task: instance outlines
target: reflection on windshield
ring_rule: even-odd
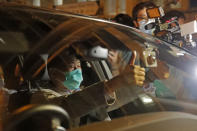
[[[56,16],[50,15],[46,15],[30,12],[34,14],[46,19],[39,23],[36,18],[32,21],[27,20],[21,21],[18,19],[14,21],[16,27],[11,26],[6,22],[11,20],[3,16],[5,20],[0,22],[1,30],[1,38],[6,42],[13,43],[9,45],[15,49],[15,39],[5,39],[14,36],[18,38],[20,44],[33,45],[30,51],[26,50],[26,53],[19,53],[13,52],[12,54],[0,56],[1,61],[0,76],[0,106],[2,117],[5,118],[17,109],[29,104],[54,104],[60,106],[67,111],[72,122],[72,127],[76,127],[89,124],[98,121],[109,121],[115,118],[129,115],[160,111],[189,111],[182,101],[189,103],[195,103],[197,98],[196,92],[197,66],[197,61],[196,57],[174,46],[132,29],[107,23],[101,23],[76,17],[72,21],[66,17],[62,16],[55,20]],[[20,24],[26,22],[25,26]],[[40,28],[41,32],[35,29]],[[20,18],[25,18],[25,14],[24,16]],[[65,20],[65,23],[61,23]]]

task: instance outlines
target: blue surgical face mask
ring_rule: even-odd
[[[82,72],[81,69],[77,69],[75,70],[74,70],[70,72],[66,72],[65,74],[65,78],[66,78],[64,82],[63,81],[64,86],[71,90],[74,90],[79,89],[80,85],[83,80]]]

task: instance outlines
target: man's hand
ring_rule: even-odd
[[[105,83],[105,89],[107,94],[109,94],[113,93],[116,89],[126,87],[128,87],[128,83],[130,85],[138,86],[142,86],[144,84],[145,76],[145,69],[140,67],[141,66],[134,65],[136,57],[136,53],[134,50],[134,54],[133,52],[130,66],[129,63],[126,68],[122,71],[121,70],[120,75],[117,76],[110,80],[106,82]]]
[[[132,70],[131,71],[131,77],[134,79],[132,80],[131,78],[131,83],[132,82],[137,85],[140,86],[142,86],[144,84],[145,76],[145,69],[140,67],[141,66],[138,66],[134,65]]]
[[[115,76],[119,75],[120,65],[119,55],[118,51],[109,51],[108,58],[109,63],[111,64],[111,68],[113,76]]]
[[[119,60],[118,51],[109,51],[108,58],[109,61],[112,65],[119,66],[119,62],[118,64]]]
[[[135,64],[136,56],[136,51],[133,51],[133,52],[131,60],[130,66],[126,66],[128,67],[125,69],[123,76],[125,73],[125,77],[123,78],[126,78],[129,84],[134,84],[138,86],[142,86],[144,84],[145,76],[145,69],[139,66],[135,65],[133,64]]]

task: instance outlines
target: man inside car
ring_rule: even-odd
[[[104,109],[107,105],[109,106],[114,104],[116,100],[116,96],[115,92],[118,88],[122,88],[127,87],[131,85],[135,85],[142,86],[145,79],[145,69],[135,65],[129,66],[129,65],[122,71],[118,69],[118,74],[115,75],[115,77],[108,81],[100,82],[85,88],[82,90],[80,89],[81,83],[83,79],[82,75],[83,69],[81,69],[80,61],[75,55],[71,54],[62,53],[59,58],[60,61],[59,64],[49,68],[49,74],[53,83],[57,87],[53,89],[63,95],[50,100],[54,103],[60,105],[65,108],[70,115],[73,121],[88,114],[93,111],[99,112]],[[115,55],[114,62],[110,63],[115,67],[120,68],[115,65],[117,62],[117,57]],[[132,59],[132,63],[137,58],[133,55]],[[114,54],[110,52],[109,56],[111,59]],[[118,102],[122,101],[117,100]],[[101,117],[103,113],[102,111]],[[105,118],[100,120],[106,119]]]
[[[71,54],[72,55],[60,55],[59,58],[62,61],[58,64],[58,68],[56,64],[56,68],[50,68],[49,73],[52,81],[56,86],[56,91],[62,94],[64,94],[69,95],[73,93],[81,90],[80,87],[80,85],[83,80],[81,65],[80,60],[75,57],[75,56]]]

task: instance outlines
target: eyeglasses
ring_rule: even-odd
[[[137,21],[141,21],[144,20],[148,21],[148,18],[146,17],[137,17]]]

